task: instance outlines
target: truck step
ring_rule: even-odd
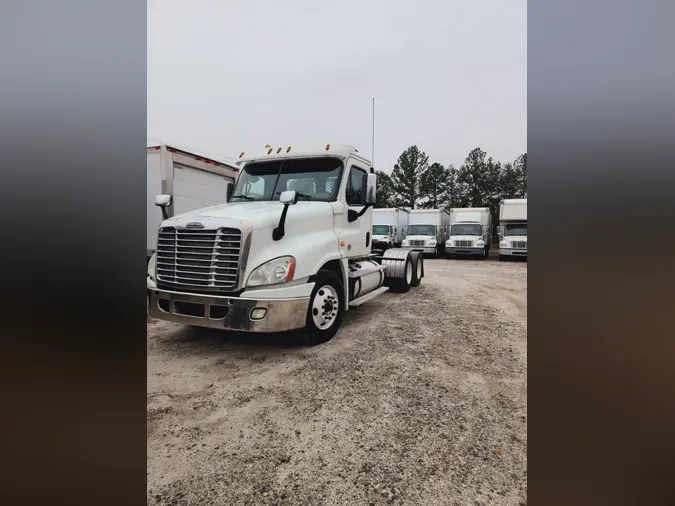
[[[368,301],[389,290],[389,287],[383,286],[371,292],[370,292],[365,295],[354,300],[349,302],[349,307],[357,307]]]

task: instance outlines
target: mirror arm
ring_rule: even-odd
[[[169,218],[168,213],[165,206],[162,206],[161,209],[164,220],[167,220]]]
[[[348,211],[348,222],[351,222],[350,223],[355,221],[363,215],[370,207],[374,207],[374,204],[370,203],[366,204],[365,204],[361,211],[358,212],[351,210]]]
[[[280,220],[278,227],[273,230],[273,240],[278,241],[284,237],[285,233],[285,223],[287,212],[290,204],[285,204],[281,215]]]

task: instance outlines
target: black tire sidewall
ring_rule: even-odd
[[[414,268],[415,266],[412,260],[411,255],[408,255],[406,259],[403,274],[403,276],[398,282],[399,287],[398,292],[405,293],[409,291],[412,285],[407,283],[406,274],[409,264],[412,271],[413,269],[413,274],[411,282],[414,280],[415,274]]]
[[[315,285],[312,291],[308,305],[305,328],[303,332],[303,344],[311,346],[323,343],[333,338],[339,329],[344,315],[344,288],[339,278],[334,272],[326,270],[321,270],[316,276],[314,281]],[[335,321],[328,330],[322,330],[317,327],[313,321],[312,306],[315,296],[324,285],[329,285],[333,287],[338,294],[339,306]]]
[[[413,276],[411,284],[412,287],[416,287],[421,284],[421,280],[424,274],[423,269],[424,271],[423,254],[417,254],[413,263]],[[418,278],[417,273],[418,269],[416,268],[421,261],[421,277]]]

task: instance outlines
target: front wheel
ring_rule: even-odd
[[[343,286],[336,273],[326,270],[320,270],[315,279],[315,286],[310,297],[306,320],[306,324],[301,340],[304,345],[312,346],[326,342],[336,335],[344,315]]]

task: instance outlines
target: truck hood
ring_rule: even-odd
[[[388,241],[391,237],[392,236],[384,235],[374,235],[372,236],[373,240],[384,241]]]
[[[284,205],[277,201],[265,201],[253,202],[249,201],[228,203],[200,209],[177,215],[165,221],[163,225],[184,225],[189,222],[196,221],[202,219],[230,221],[245,221],[251,224],[253,230],[277,226],[279,222]],[[328,202],[311,202],[301,201],[292,206],[293,212],[289,211],[289,220],[292,214],[293,221],[299,221],[316,213],[317,206],[331,207]]]

